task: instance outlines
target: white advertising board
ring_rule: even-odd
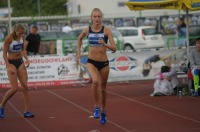
[[[165,65],[166,63],[170,61],[172,65],[177,67],[178,71],[182,65],[187,63],[187,58],[186,49],[166,49],[164,50],[145,51],[131,52],[126,52],[108,53],[108,57],[110,65],[110,71],[109,75],[108,82],[124,81],[137,80],[141,80],[154,79],[154,75],[160,71],[161,66]],[[83,72],[85,69],[76,63],[75,55],[62,56],[64,55],[57,56],[35,56],[29,57],[31,64],[27,70],[28,74],[28,86],[45,86],[66,85],[75,83],[86,82],[90,79],[89,74],[85,79],[85,72]],[[9,82],[7,75],[4,61],[2,57],[0,57],[0,88],[5,87],[10,87]],[[87,55],[82,57],[84,65],[87,61]]]

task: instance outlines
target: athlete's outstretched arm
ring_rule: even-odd
[[[114,52],[116,52],[117,48],[116,47],[115,41],[114,41],[112,32],[111,31],[108,27],[105,27],[105,35],[109,36],[108,37],[108,39],[110,43],[110,45],[106,44],[105,42],[101,44],[103,45]]]
[[[3,51],[3,58],[5,62],[7,69],[9,66],[8,58],[7,54],[9,49],[9,45],[11,41],[11,38],[12,37],[8,36],[5,38],[4,44],[3,48],[4,46]]]
[[[27,45],[25,43],[22,50],[22,56],[26,59],[26,63],[25,61],[27,67],[29,67],[30,63],[29,59],[28,58],[26,49]],[[24,42],[25,42],[25,41],[24,40]]]
[[[10,66],[10,64],[8,60],[8,58],[7,54],[8,56],[9,46],[12,41],[12,38],[9,34],[5,39],[4,43],[3,54],[3,58],[5,62],[7,70],[11,73],[14,73],[14,69]]]
[[[77,52],[77,57],[76,58],[78,62],[81,56],[81,51],[82,39],[86,36],[88,35],[88,28],[84,29],[83,29],[82,33],[79,35],[78,39]]]
[[[29,42],[26,40],[24,42],[24,48],[26,51],[25,51],[27,55],[27,51],[28,50],[26,50],[28,46]]]

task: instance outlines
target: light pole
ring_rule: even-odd
[[[12,30],[11,27],[12,27],[11,22],[11,13],[10,0],[8,0],[8,13],[9,25],[9,32],[8,30],[9,34],[10,34]]]
[[[37,0],[38,8],[38,16],[40,16],[40,0]]]
[[[67,2],[63,5],[66,6],[66,16],[68,16],[68,4],[70,4],[66,1]]]

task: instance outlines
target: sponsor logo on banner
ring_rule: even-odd
[[[63,78],[67,76],[68,76],[69,71],[68,67],[63,64],[61,64],[57,69],[59,78]]]
[[[125,71],[133,69],[138,66],[137,61],[136,59],[129,57],[122,55],[124,56],[120,56],[116,57],[115,58],[110,60],[110,68],[117,71]]]

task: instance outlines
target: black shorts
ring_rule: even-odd
[[[16,59],[10,60],[12,59],[8,60],[10,64],[13,64],[16,68],[17,70],[19,68],[22,63],[23,65],[23,59],[21,57],[20,59]]]
[[[90,63],[94,65],[98,70],[99,71],[103,68],[109,65],[109,61],[108,60],[106,61],[96,61],[88,58],[87,63]]]

